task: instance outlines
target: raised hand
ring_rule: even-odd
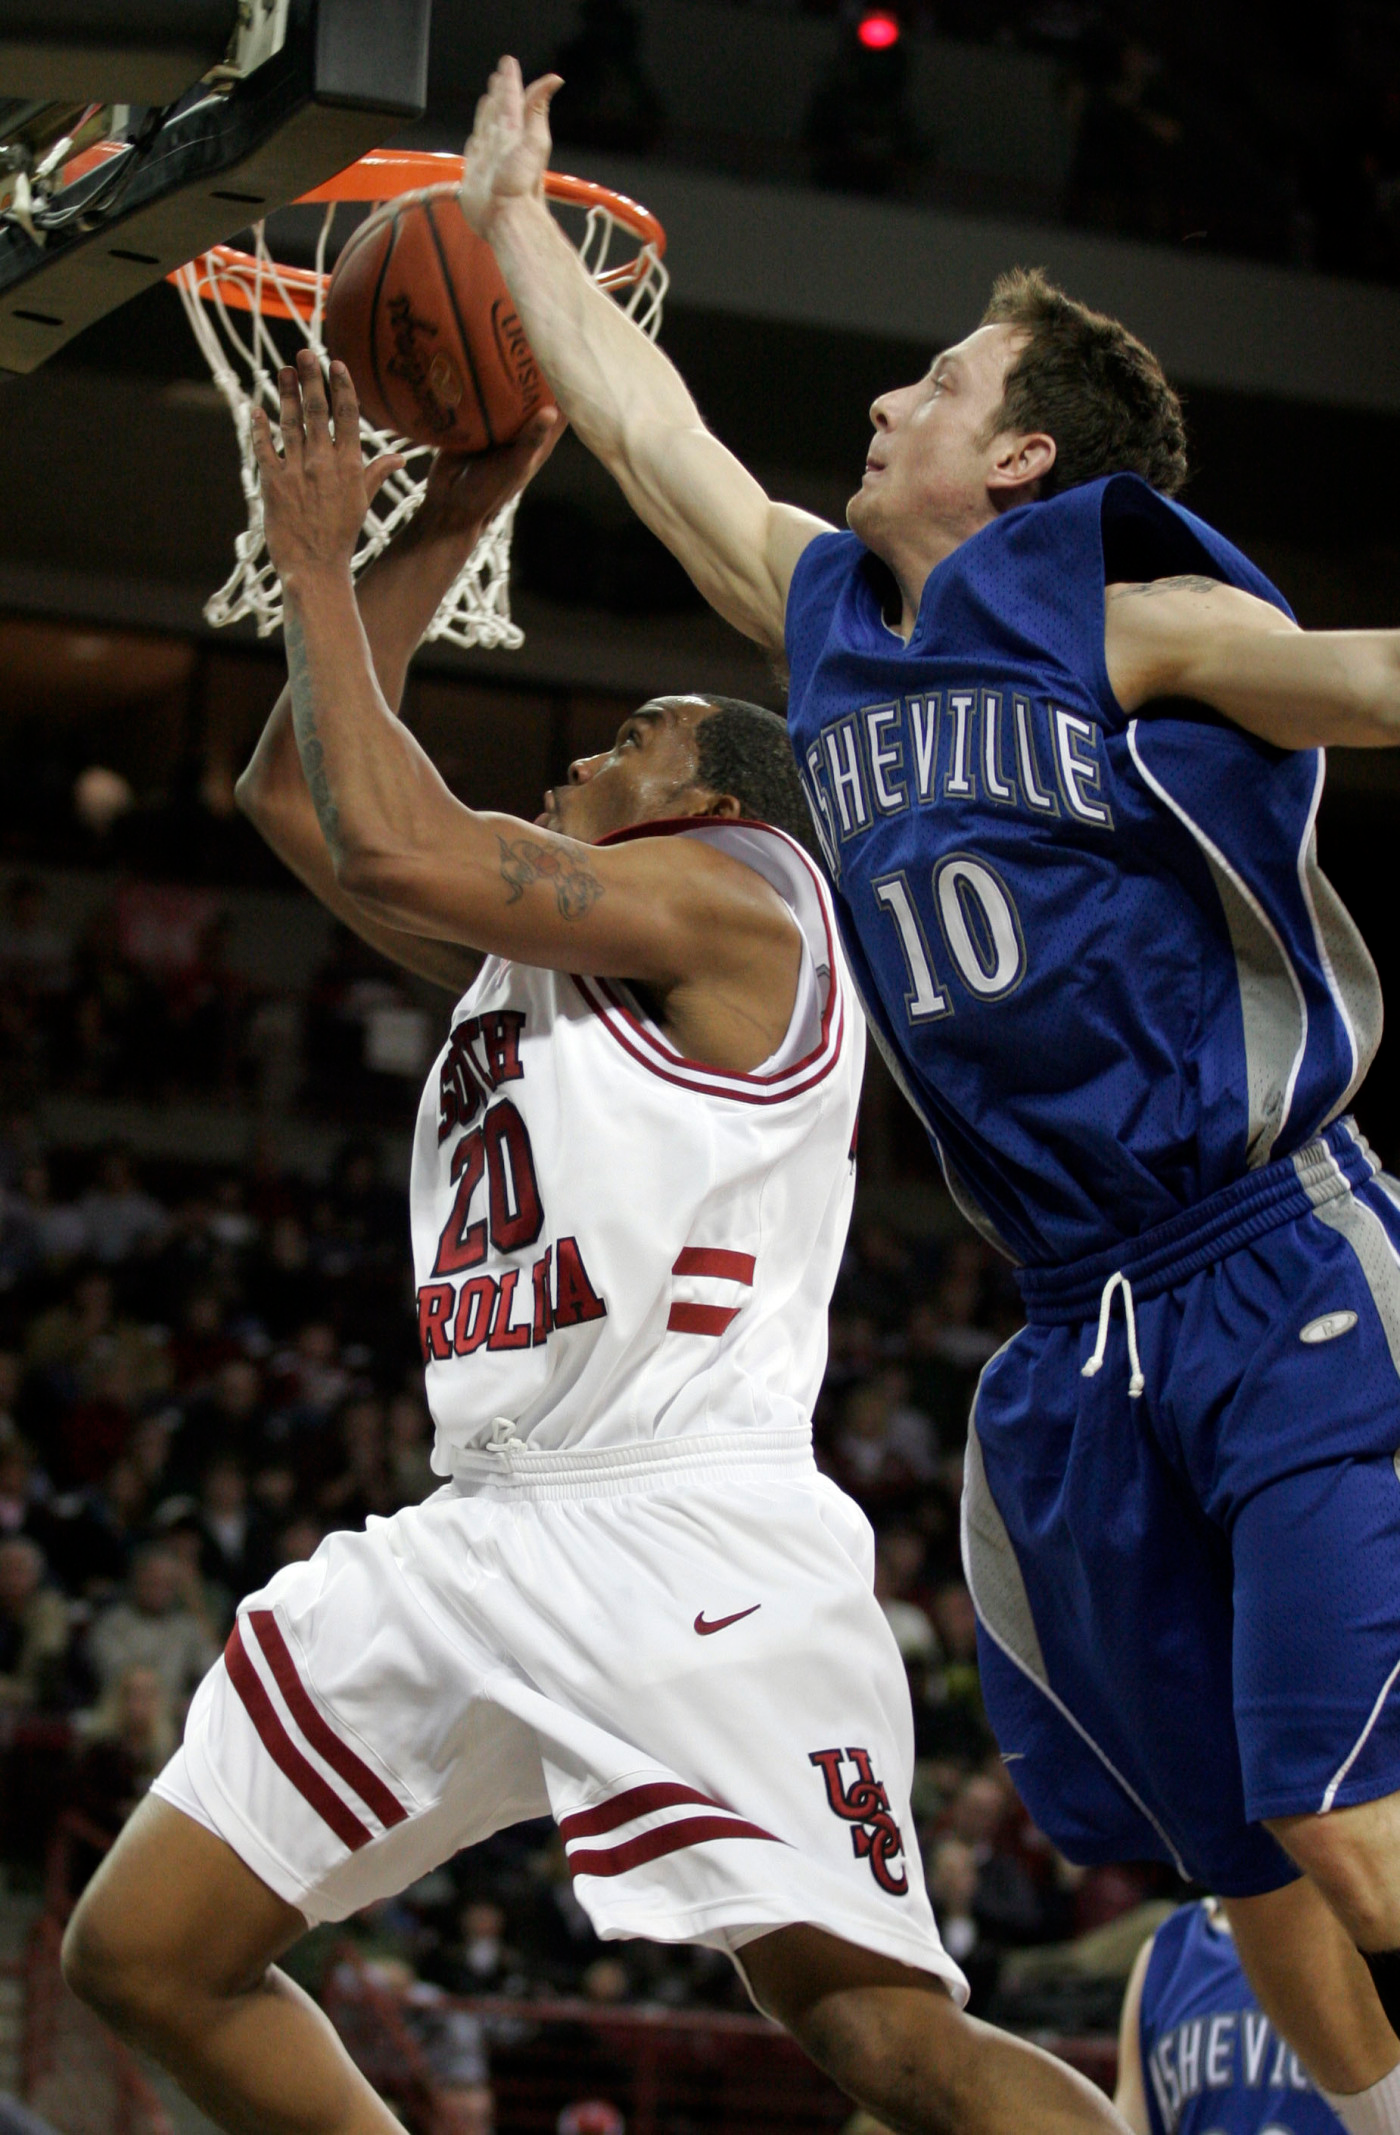
[[[464,171],[459,197],[465,218],[478,233],[489,236],[489,226],[495,207],[505,199],[541,193],[551,147],[548,107],[563,78],[550,73],[525,86],[518,61],[508,56],[501,59],[476,110],[474,128],[464,151]]]
[[[252,411],[253,448],[262,490],[265,534],[269,555],[286,589],[300,574],[348,566],[367,508],[388,474],[405,464],[401,455],[384,453],[366,467],[361,448],[358,403],[348,370],[340,361],[331,363],[329,407],[319,362],[311,349],[299,351],[296,366],[279,372],[279,426],[282,450],[277,451],[268,414],[259,406]]]

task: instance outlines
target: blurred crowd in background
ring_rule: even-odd
[[[1385,0],[1347,0],[1322,14],[1289,1],[1236,0],[1229,8],[1184,0],[1167,9],[1139,0],[895,0],[879,8],[844,0],[749,0],[766,14],[837,15],[843,27],[838,54],[812,97],[805,126],[806,176],[820,186],[913,199],[937,197],[940,174],[958,170],[958,142],[932,138],[908,96],[916,39],[944,38],[1040,53],[1056,62],[1075,145],[1058,213],[1082,226],[1392,281],[1400,275],[1400,16]],[[553,112],[557,140],[572,145],[664,156],[686,149],[647,64],[646,7],[627,0],[582,0],[578,32],[548,58],[568,84]],[[870,30],[873,13],[890,18],[894,30]]]
[[[33,877],[11,877],[0,961],[5,1109],[0,1125],[0,1850],[12,1876],[36,1878],[63,1807],[86,1819],[89,1866],[172,1751],[191,1692],[227,1637],[236,1605],[283,1564],[310,1556],[326,1532],[417,1502],[436,1486],[412,1300],[404,1178],[386,1176],[379,1142],[350,1126],[323,1178],[286,1173],[261,1141],[241,1169],[136,1159],[128,1147],[45,1147],[31,1106],[52,1090],[214,1098],[241,1075],[251,1004],[218,974],[216,925],[184,963],[143,961],[130,881],[70,940]],[[909,1672],[918,1760],[917,1831],[946,1940],[973,1978],[977,2006],[1030,2011],[1026,2021],[1111,2023],[1123,1971],[1110,1923],[1173,1886],[1155,1869],[1073,1872],[1029,1824],[994,1749],[979,1699],[973,1608],[959,1568],[957,1516],[968,1409],[979,1368],[1020,1320],[1015,1286],[973,1238],[919,1239],[858,1214],[831,1317],[830,1361],[815,1423],[820,1462],[867,1511],[877,1534],[877,1590]],[[597,1942],[572,1891],[552,1825],[503,1833],[355,1925],[376,1960],[430,1989],[743,2008],[743,1993],[727,1961],[710,1953]],[[342,1101],[365,1038],[335,1025],[359,959],[346,949],[313,989],[302,1116],[314,1120],[327,1096],[314,1071],[319,1013]],[[379,1128],[410,1125],[415,1085],[363,1069],[361,1099]],[[1108,1965],[1052,1958],[1065,1942],[1092,1954],[1107,1935]]]
[[[214,891],[123,875],[82,919],[59,908],[43,876],[18,873],[0,889],[0,1081],[12,1105],[50,1094],[156,1104],[182,1098],[283,1109],[292,1103],[330,1120],[376,1124],[399,1117],[438,1042],[421,995],[345,928],[327,937],[327,954],[306,987],[257,985],[230,956],[227,906]],[[0,1232],[0,1271],[26,1265],[35,1248],[26,1219],[15,1213]],[[41,1199],[46,1188],[36,1176],[30,1194]]]

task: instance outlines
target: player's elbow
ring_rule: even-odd
[[[399,916],[412,901],[412,884],[416,871],[410,855],[363,840],[339,837],[332,850],[333,868],[338,888],[369,916],[390,919]]]
[[[234,799],[239,810],[255,827],[261,829],[269,809],[270,797],[267,781],[254,759],[245,769],[236,782],[234,788]]]
[[[295,783],[287,777],[286,768],[260,750],[253,757],[235,783],[234,798],[239,811],[265,836],[271,835],[280,823],[288,820],[294,815],[298,801],[304,800],[305,788],[297,765]]]

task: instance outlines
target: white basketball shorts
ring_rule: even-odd
[[[310,1561],[287,1567],[242,1607],[226,1650],[195,1694],[182,1747],[153,1790],[221,1836],[264,1883],[313,1922],[341,1920],[514,1821],[549,1814],[557,1820],[577,1894],[600,1936],[700,1942],[729,1952],[782,1925],[803,1922],[941,1977],[961,2005],[967,1983],[942,1947],[926,1893],[908,1799],[914,1750],[907,1684],[895,1643],[872,1591],[872,1535],[862,1512],[817,1470],[802,1432],[735,1433],[600,1452],[464,1456],[462,1475],[421,1505],[327,1538]]]

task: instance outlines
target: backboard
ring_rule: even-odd
[[[0,373],[33,371],[78,332],[176,268],[340,171],[425,109],[430,0],[9,0],[0,23]],[[120,143],[120,153],[92,154],[103,143]]]

